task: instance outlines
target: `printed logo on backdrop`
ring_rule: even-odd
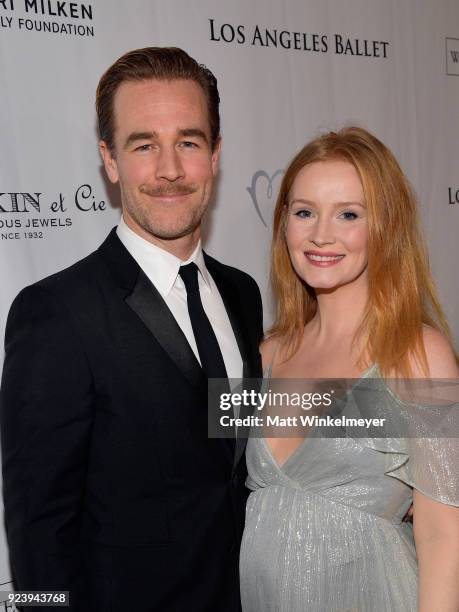
[[[0,0],[0,29],[13,30],[24,32],[35,32],[55,34],[67,36],[88,37],[94,37],[93,14],[92,5],[87,3],[69,2],[65,0]]]
[[[459,187],[449,187],[448,190],[449,202],[448,200],[449,205],[459,205]]]
[[[447,75],[452,75],[459,76],[459,39],[455,38],[446,38],[446,71]]]
[[[259,218],[265,227],[271,226],[274,207],[280,183],[280,177],[284,174],[285,170],[279,169],[270,174],[263,170],[259,170],[254,173],[250,186],[246,188],[250,195],[253,206]]]
[[[335,55],[387,59],[390,45],[388,41],[366,39],[350,37],[341,33],[328,34],[324,33],[310,33],[273,28],[267,28],[256,25],[252,27],[247,27],[243,24],[219,23],[216,19],[210,18],[209,23],[210,40],[222,44],[234,44],[258,47],[327,54],[331,53]]]
[[[49,196],[39,192],[0,192],[0,242],[8,241],[45,239],[58,231],[69,231],[73,224],[75,215],[101,214],[108,208],[107,203],[96,196],[91,185],[82,183],[75,191],[73,195],[69,198],[60,192],[56,197]]]

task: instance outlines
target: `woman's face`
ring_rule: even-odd
[[[293,184],[289,198],[286,229],[286,241],[293,267],[298,275],[313,289],[333,289],[352,283],[358,279],[366,281],[368,255],[367,251],[368,229],[367,212],[362,185],[356,170],[348,161],[335,161],[315,162],[304,167],[298,174]]]

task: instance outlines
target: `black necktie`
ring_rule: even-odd
[[[208,378],[227,378],[227,374],[222,354],[214,331],[204,310],[201,299],[198,282],[198,269],[195,263],[191,263],[180,267],[179,273],[184,282],[187,294],[187,302],[189,314],[203,370]]]

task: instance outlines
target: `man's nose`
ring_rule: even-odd
[[[173,147],[164,147],[159,150],[157,160],[155,175],[156,180],[164,179],[168,181],[173,182],[179,179],[184,178],[185,174],[178,151]]]

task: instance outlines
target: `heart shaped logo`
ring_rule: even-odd
[[[250,195],[254,206],[257,213],[264,226],[268,228],[268,226],[261,212],[263,206],[269,201],[273,202],[273,184],[275,179],[279,176],[283,175],[285,171],[281,169],[277,169],[271,176],[264,170],[259,170],[252,176],[251,186],[246,188]],[[266,190],[264,194],[260,187],[262,194],[259,198],[257,195],[257,186],[261,179],[265,179],[260,184],[266,184]]]

